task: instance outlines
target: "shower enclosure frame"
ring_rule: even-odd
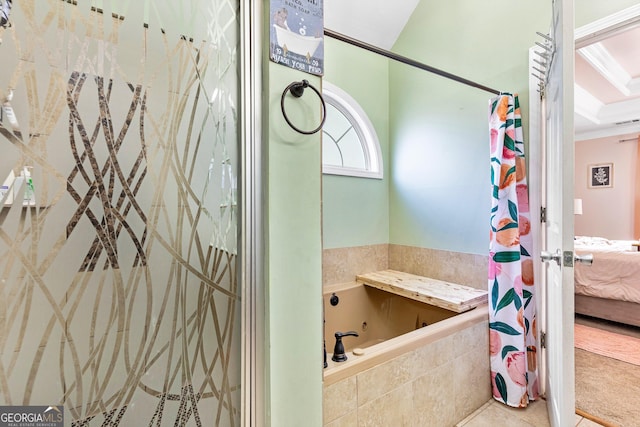
[[[262,200],[263,186],[263,153],[261,148],[263,135],[262,86],[262,62],[263,4],[257,0],[240,3],[240,83],[241,115],[239,128],[240,134],[240,198],[241,202],[239,215],[241,232],[240,241],[240,269],[239,274],[242,290],[242,413],[241,426],[265,426],[266,401],[265,391],[265,330],[261,325],[265,325],[264,232]]]

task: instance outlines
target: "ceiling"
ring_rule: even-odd
[[[635,28],[632,24],[628,29],[618,30],[610,35],[592,38],[592,40],[580,43],[580,48],[576,50],[575,61],[575,107],[576,112],[574,120],[576,140],[581,140],[617,136],[621,139],[630,138],[637,138],[640,133],[640,26],[636,21]],[[386,50],[391,50],[401,32],[420,0],[404,0],[400,2],[392,2],[385,0],[324,0],[324,24],[326,28]]]
[[[389,51],[397,39],[420,0],[404,0],[400,1],[378,0],[324,0],[324,26],[328,29]]]
[[[590,139],[621,135],[635,134],[635,138],[640,132],[640,26],[635,26],[575,50],[575,126],[576,140]]]

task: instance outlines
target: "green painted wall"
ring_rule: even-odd
[[[389,101],[388,84],[389,80],[388,59],[330,38],[325,38],[326,69],[323,81],[327,81],[339,87],[353,97],[367,114],[375,129],[379,139],[383,156],[384,180],[330,175],[323,175],[322,207],[323,211],[323,248],[347,247],[385,243],[389,240],[389,165],[388,157],[389,147]]]
[[[283,91],[291,82],[306,79],[317,88],[321,87],[319,78],[272,63],[268,63],[267,96],[264,107],[268,110],[267,118],[268,138],[264,141],[267,160],[266,191],[267,195],[267,235],[266,239],[267,273],[267,317],[266,334],[267,340],[266,359],[268,376],[267,385],[267,408],[270,425],[275,427],[322,426],[322,353],[321,258],[321,142],[320,133],[311,136],[298,134],[289,127],[282,116],[280,102]],[[313,129],[320,122],[320,103],[313,91],[307,90],[299,100],[287,95],[285,107],[290,120],[302,129]]]
[[[396,64],[390,66],[391,171],[393,176],[390,193],[390,242],[394,243],[470,253],[485,254],[488,246],[487,220],[490,207],[487,134],[487,105],[491,94]],[[494,0],[488,8],[487,3],[456,0],[447,3],[422,0],[394,46],[393,51],[499,90],[518,93],[522,109],[526,145],[529,119],[528,114],[528,50],[538,38],[536,31],[546,33],[549,27],[551,2],[513,2],[509,0]],[[637,1],[621,0],[604,2],[596,0],[575,0],[576,25],[580,26],[634,5]]]
[[[490,205],[486,159],[488,155],[486,117],[490,93],[468,87],[327,38],[325,79],[341,87],[357,100],[372,120],[382,144],[385,169],[385,182],[356,178],[325,176],[323,180],[323,247],[328,248],[356,246],[386,242],[470,253],[485,253],[488,246],[487,215]],[[519,94],[526,140],[529,120],[528,113],[528,50],[539,38],[535,32],[548,32],[551,1],[518,3],[508,0],[494,0],[490,5],[459,0],[444,2],[422,0],[393,49],[397,53],[494,88]],[[633,0],[575,0],[576,27],[637,4]]]
[[[488,220],[491,200],[489,186],[488,103],[493,94],[400,64],[391,64],[390,71],[391,167],[393,178],[390,194],[390,243],[486,255],[488,246]],[[535,31],[546,32],[550,21],[550,2],[514,2],[510,0],[495,0],[489,3],[454,0],[445,2],[421,1],[392,50],[398,53],[501,91],[519,93],[526,133],[528,122],[526,115],[528,102],[528,50],[539,38]]]

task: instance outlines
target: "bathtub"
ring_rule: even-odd
[[[304,36],[276,25],[273,25],[276,33],[277,43],[280,47],[285,47],[290,51],[299,54],[299,55],[312,57],[323,39],[319,37]]]
[[[488,310],[485,304],[463,313],[457,313],[353,282],[335,285],[325,286],[323,293],[325,321],[325,337],[328,367],[323,372],[323,404],[324,424],[351,425],[453,425],[475,411],[491,398],[488,338]],[[333,362],[331,358],[335,342],[335,331],[345,332],[356,331],[359,337],[346,336],[342,339],[348,359],[344,362]],[[339,303],[333,307],[331,297],[337,297]]]

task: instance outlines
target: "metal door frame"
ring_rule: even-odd
[[[262,2],[256,0],[240,1],[240,87],[241,117],[239,126],[240,136],[240,231],[240,267],[239,276],[242,292],[242,405],[241,426],[265,426],[266,403],[265,382],[265,330],[264,237],[263,210],[262,203],[263,183],[262,122],[262,57],[263,7]]]

